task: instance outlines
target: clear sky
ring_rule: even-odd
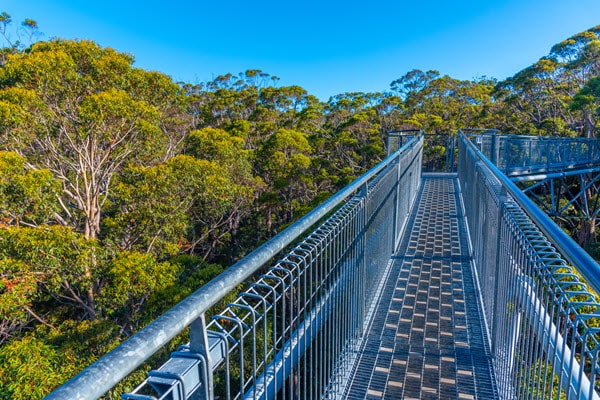
[[[552,45],[600,23],[600,0],[456,0],[452,1],[430,0],[361,0],[330,1],[324,0],[211,0],[180,1],[128,0],[0,0],[0,10],[9,13],[18,24],[25,18],[37,20],[44,39],[56,37],[93,40],[102,45],[133,54],[139,67],[164,72],[178,81],[197,83],[208,81],[221,74],[242,72],[248,69],[258,69],[281,78],[279,85],[298,85],[325,101],[332,95],[354,91],[371,92],[388,90],[390,83],[412,69],[434,69],[458,79],[471,79],[484,76],[503,79],[530,65],[549,52]]]

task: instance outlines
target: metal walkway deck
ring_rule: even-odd
[[[348,389],[347,398],[354,399],[375,398],[398,399],[492,399],[497,397],[489,351],[478,296],[471,269],[466,228],[461,209],[457,178],[452,174],[424,176],[419,196],[393,264],[374,318],[364,341],[364,347]]]

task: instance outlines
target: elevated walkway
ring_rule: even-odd
[[[48,396],[47,400],[96,399],[108,391],[189,327],[189,340],[132,391],[122,395],[122,400],[163,399],[417,399],[600,399],[600,302],[600,266],[526,196],[493,162],[518,154],[512,148],[527,148],[525,164],[531,174],[536,163],[534,154],[549,168],[573,159],[571,152],[538,145],[555,141],[501,142],[496,135],[482,135],[480,141],[461,134],[456,138],[458,157],[455,174],[422,174],[423,135],[412,136],[399,150],[201,288]],[[596,143],[578,142],[579,153],[597,161]]]
[[[469,253],[467,231],[462,211],[459,187],[455,174],[425,174],[417,200],[386,283],[384,291],[364,341],[364,345],[347,393],[349,399],[495,399],[497,394],[478,295],[473,277]]]

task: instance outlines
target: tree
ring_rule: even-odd
[[[72,352],[59,352],[55,347],[32,335],[28,335],[21,339],[12,341],[0,348],[0,397],[6,399],[25,400],[42,398],[54,388],[63,383],[78,371],[72,363],[74,356]]]
[[[8,13],[2,12],[0,15],[0,36],[2,40],[0,41],[3,45],[0,51],[0,66],[5,62],[8,54],[13,54],[22,51],[27,46],[31,45],[41,34],[36,21],[28,18],[21,22],[20,28],[15,31],[11,32],[12,18]],[[27,36],[25,40],[21,39],[23,35]]]
[[[440,74],[438,70],[431,70],[424,72],[417,69],[413,69],[400,78],[392,82],[390,85],[392,91],[400,96],[404,101],[408,100],[412,95],[412,101],[418,101],[418,98],[414,97],[418,94],[423,92],[432,80],[439,78]],[[410,102],[407,106],[412,106],[415,104]]]
[[[129,335],[134,333],[140,326],[139,315],[143,306],[153,294],[171,285],[179,274],[178,266],[168,262],[159,262],[150,254],[145,254],[137,252],[125,251],[117,254],[109,263],[104,279],[106,284],[98,294],[99,307],[107,313],[111,320],[118,323],[122,331]]]
[[[58,226],[47,226],[38,228],[22,227],[11,227],[0,229],[0,255],[2,259],[0,274],[3,287],[0,294],[4,303],[13,304],[11,314],[6,314],[2,317],[5,321],[12,315],[24,324],[34,320],[43,324],[51,325],[45,314],[54,314],[58,310],[45,308],[43,304],[54,301],[69,309],[69,315],[75,315],[89,319],[95,319],[98,315],[96,296],[102,284],[106,255],[95,241],[86,239],[69,228]],[[42,308],[37,310],[33,304],[40,304]]]
[[[242,131],[231,133],[220,129],[206,128],[191,132],[186,143],[186,153],[195,158],[197,163],[207,163],[206,173],[202,180],[205,186],[195,198],[195,202],[190,210],[193,227],[190,243],[189,251],[200,251],[200,255],[206,259],[210,255],[219,255],[218,250],[229,255],[228,260],[232,261],[231,256],[235,253],[234,249],[227,250],[228,246],[232,246],[236,235],[244,218],[256,210],[253,206],[254,199],[264,190],[264,182],[259,178],[254,176],[252,162],[255,152],[245,149],[246,133]]]
[[[324,137],[325,147],[320,150],[320,158],[325,161],[333,179],[343,186],[351,181],[360,174],[377,163],[384,155],[383,137],[385,133],[381,131],[380,116],[376,109],[382,104],[383,95],[379,93],[366,93],[354,92],[341,94],[330,98],[326,110],[326,121],[321,133]]]
[[[574,97],[570,107],[571,109],[580,111],[582,115],[584,127],[584,132],[586,137],[596,137],[598,118],[600,118],[600,76],[593,77],[587,83]]]
[[[498,84],[495,91],[496,97],[501,100],[504,110],[500,112],[507,117],[502,119],[508,124],[497,127],[504,131],[526,134],[557,135],[572,135],[569,126],[573,126],[573,118],[567,106],[573,94],[572,89],[562,77],[562,68],[560,63],[552,58],[544,57],[531,66],[521,71],[514,76]]]
[[[209,259],[219,247],[231,243],[225,238],[230,238],[238,228],[240,218],[250,212],[255,180],[247,176],[241,171],[239,162],[230,164],[226,167],[216,162],[185,155],[179,155],[162,164],[151,167],[133,167],[124,172],[119,178],[104,225],[106,233],[104,240],[108,243],[113,243],[120,249],[150,253],[160,258],[172,256],[182,251],[200,255],[205,259]]]
[[[190,130],[195,127],[194,118],[190,111],[190,99],[180,85],[174,83],[170,77],[158,72],[147,71],[140,69],[133,69],[126,90],[131,93],[138,100],[142,100],[154,107],[159,114],[158,125],[163,135],[162,142],[163,147],[161,162],[182,153],[184,142]],[[139,164],[148,164],[148,160],[138,159]]]
[[[31,299],[37,291],[37,283],[33,274],[26,265],[18,260],[10,258],[0,258],[0,345],[7,341],[12,337],[18,334],[29,325],[32,320],[36,319],[43,323],[47,323],[39,317],[31,307]]]
[[[164,132],[168,130],[165,115],[154,104],[164,104],[166,100],[155,101],[157,97],[151,92],[164,93],[166,87],[173,96],[178,93],[169,79],[161,78],[161,85],[151,86],[157,79],[156,74],[143,72],[132,68],[133,57],[86,41],[56,41],[35,44],[27,54],[11,54],[0,72],[0,126],[4,127],[0,141],[2,147],[26,156],[29,169],[48,169],[61,181],[63,189],[61,200],[61,223],[78,229],[88,238],[96,238],[100,232],[102,211],[111,190],[111,180],[128,163],[148,165],[155,163],[164,157],[166,148],[173,148],[170,138]]]
[[[596,26],[573,36],[553,46],[549,54],[514,76],[497,84],[495,94],[500,106],[499,114],[504,124],[496,127],[504,131],[548,135],[566,135],[570,136],[581,135],[590,136],[591,115],[585,107],[571,106],[573,98],[592,78],[600,73],[600,26]]]
[[[429,71],[425,73],[419,70],[413,70],[391,84],[392,91],[404,99],[404,116],[403,125],[423,130],[429,133],[450,133],[459,129],[481,125],[489,122],[489,111],[493,104],[492,97],[493,81],[485,78],[478,79],[473,81],[454,79],[446,75],[441,77],[438,71]]]
[[[265,222],[268,232],[272,229],[274,220],[279,222],[288,223],[293,221],[295,205],[310,199],[310,189],[312,182],[308,173],[311,163],[310,156],[312,149],[306,135],[301,132],[284,129],[280,129],[269,138],[258,152],[258,157],[261,161],[261,176],[268,185],[268,190],[262,194],[261,201],[266,208],[267,217]]]
[[[553,46],[550,52],[549,57],[561,64],[563,74],[562,79],[567,80],[573,88],[581,89],[591,77],[600,75],[600,25],[576,34],[569,38]]]

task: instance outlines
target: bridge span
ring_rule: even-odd
[[[358,361],[348,386],[347,397],[351,399],[377,398],[398,399],[403,398],[426,399],[493,399],[498,397],[493,373],[492,360],[484,326],[479,296],[473,274],[466,226],[462,209],[459,185],[456,174],[424,174],[419,192],[400,246],[393,258],[391,269],[372,321],[365,336]]]
[[[417,134],[403,138],[401,147],[373,169],[243,259],[48,396],[47,399],[97,399],[125,379],[123,400],[372,398],[403,399],[599,399],[600,306],[596,294],[600,289],[600,267],[539,209],[498,167],[503,165],[496,147],[486,153],[483,143],[500,143],[484,135],[450,137],[459,150],[455,169],[453,156],[446,174],[422,173],[423,135]],[[189,337],[162,365],[154,365],[144,382],[132,382],[127,376],[182,332]],[[575,164],[562,158],[562,168],[548,162],[535,171],[519,163],[519,170],[526,174],[554,173]],[[596,168],[594,156],[584,162],[586,168]]]

